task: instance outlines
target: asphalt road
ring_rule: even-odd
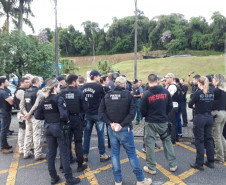
[[[178,142],[174,147],[178,163],[178,169],[175,173],[169,172],[168,163],[164,156],[164,152],[161,147],[160,149],[156,149],[157,169],[157,175],[152,175],[145,173],[145,177],[150,177],[153,181],[152,185],[169,184],[179,184],[198,185],[202,184],[209,185],[222,185],[226,184],[226,162],[224,165],[216,164],[214,169],[210,169],[206,167],[204,171],[200,171],[190,168],[190,164],[194,162],[196,154],[194,146],[187,142]],[[45,185],[50,184],[50,178],[48,173],[46,160],[36,162],[33,158],[25,160],[18,154],[17,139],[17,134],[16,132],[8,138],[10,144],[12,144],[14,148],[14,153],[12,154],[4,155],[0,154],[0,185]],[[95,133],[92,138],[88,164],[89,168],[84,172],[76,173],[77,163],[71,165],[74,176],[81,178],[81,185],[113,185],[114,181],[112,171],[111,161],[100,163],[99,158],[99,154],[97,146],[98,144]],[[123,185],[132,185],[136,184],[136,179],[131,168],[126,154],[122,146],[121,148],[121,158],[123,181]],[[135,142],[138,156],[142,167],[145,165],[145,153],[142,152],[142,146],[143,142],[141,137],[135,137]],[[56,168],[61,178],[60,184],[64,184],[64,176],[59,170],[59,155],[56,160]],[[11,129],[17,130],[15,115],[13,118]],[[47,149],[44,143],[43,151],[47,153]],[[110,155],[110,149],[106,148],[106,152]],[[161,141],[156,142],[162,147]]]

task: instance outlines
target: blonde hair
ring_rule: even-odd
[[[209,92],[209,81],[207,77],[203,76],[201,76],[198,81],[199,83],[203,85],[203,93],[206,94]]]
[[[45,99],[46,98],[53,92],[55,86],[56,87],[57,87],[59,83],[57,79],[55,78],[50,78],[52,79],[47,79],[46,81],[46,85],[42,90],[44,94]]]
[[[217,87],[222,90],[225,91],[226,91],[226,81],[223,75],[219,74],[215,74],[214,76],[214,80],[215,79],[217,83]]]

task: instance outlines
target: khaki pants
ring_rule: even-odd
[[[25,129],[19,128],[18,133],[18,139],[19,153],[23,153],[24,151],[24,143],[25,133]],[[21,122],[22,122],[23,113],[22,115],[19,111],[17,114],[18,121]]]
[[[25,139],[24,142],[24,156],[28,154],[30,152],[31,148],[32,139],[33,139],[34,149],[34,154],[35,158],[39,157],[42,153],[41,139],[42,129],[43,121],[39,120],[36,120],[33,115],[31,118],[32,119],[27,120],[26,123]]]
[[[223,130],[226,120],[226,112],[224,111],[212,111],[212,115],[216,117],[214,121],[213,128],[213,137],[215,145],[216,157],[216,159],[222,162],[224,162],[226,158],[226,143],[225,139],[223,135]]]

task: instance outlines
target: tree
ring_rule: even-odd
[[[8,76],[12,73],[16,74],[20,79],[24,74],[29,73],[41,76],[45,78],[50,77],[54,74],[54,67],[53,69],[54,61],[54,44],[47,42],[41,42],[41,43],[37,41],[36,37],[32,36],[28,36],[24,33],[14,31],[11,34],[1,33],[0,38],[0,64],[2,69],[1,74]]]
[[[113,72],[112,64],[108,61],[104,60],[105,61],[98,61],[97,63],[97,67],[98,71],[102,74],[107,74],[111,72]]]
[[[34,15],[31,9],[31,6],[30,6],[33,0],[17,0],[19,1],[19,5],[17,13],[18,14],[18,18],[17,27],[19,31],[22,31],[23,29],[23,23],[24,23],[29,26],[32,30],[34,33],[34,28],[31,22],[28,18],[30,16],[34,17]],[[24,18],[24,13],[27,16],[25,17]]]
[[[0,13],[0,17],[6,17],[6,20],[5,20],[3,28],[8,32],[9,32],[9,28],[10,18],[11,18],[14,24],[16,21],[16,0],[0,0],[0,5],[1,3],[3,12]]]
[[[77,71],[79,71],[79,68],[76,66],[75,61],[70,59],[67,59],[63,58],[65,59],[60,59],[60,63],[62,64],[62,70],[61,68],[62,73],[67,74],[76,74]]]

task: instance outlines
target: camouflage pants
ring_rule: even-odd
[[[31,148],[32,139],[33,139],[34,149],[34,154],[35,158],[39,157],[42,153],[41,139],[42,129],[43,121],[39,120],[36,120],[33,115],[31,118],[32,119],[27,120],[26,123],[25,139],[24,142],[24,156],[28,154],[30,152]]]
[[[25,129],[19,128],[18,133],[18,139],[19,153],[23,153],[24,151],[24,143],[25,133]],[[22,122],[22,121],[23,113],[22,115],[19,111],[17,114],[18,122]]]

